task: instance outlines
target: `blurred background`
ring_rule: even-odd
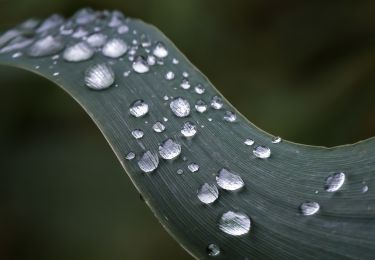
[[[44,0],[0,0],[0,29],[8,28],[30,17],[44,18],[56,11],[70,17],[78,8],[89,6],[98,9],[119,9],[129,16],[140,18],[160,28],[240,111],[258,126],[271,133],[292,141],[314,145],[332,146],[359,141],[375,135],[375,72],[375,0],[350,1],[236,0],[231,1],[197,0],[178,1],[174,0],[105,0],[48,1]],[[79,106],[59,88],[34,75],[14,69],[0,67],[1,102],[0,145],[0,259],[78,260],[151,259],[192,259],[163,229],[143,202],[98,130]]]

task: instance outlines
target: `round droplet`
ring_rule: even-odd
[[[149,152],[151,151],[146,151],[141,157],[142,158],[138,161],[138,165],[141,170],[146,173],[152,172],[156,169],[157,169],[159,163],[159,159],[157,155],[157,154]]]
[[[127,160],[131,160],[135,158],[135,153],[134,152],[130,152],[126,155],[125,159]]]
[[[195,93],[199,94],[203,94],[205,92],[205,88],[200,84],[199,84],[194,87]]]
[[[320,205],[316,202],[305,202],[300,205],[299,209],[301,213],[302,214],[306,216],[314,215],[315,214],[319,211],[320,207]]]
[[[219,187],[220,187],[223,189],[233,191],[240,189],[244,186],[244,182],[240,176],[235,174],[224,168],[222,168],[216,177],[216,181]]]
[[[181,152],[181,145],[171,139],[166,139],[159,147],[159,152],[160,156],[164,159],[169,160],[173,159],[179,156]]]
[[[64,44],[61,39],[61,38],[51,36],[47,36],[43,38],[38,40],[32,44],[28,50],[27,54],[32,57],[38,57],[47,56],[55,54],[59,52],[64,48]]]
[[[223,106],[223,103],[222,98],[218,96],[214,96],[211,100],[211,107],[218,110],[219,108],[220,110]]]
[[[254,148],[253,153],[257,158],[265,159],[270,157],[271,155],[271,151],[269,147],[263,146],[258,146]]]
[[[106,43],[107,37],[105,34],[100,33],[96,33],[91,35],[86,39],[86,41],[90,46],[95,47],[100,47],[104,45]]]
[[[186,90],[190,88],[191,87],[190,83],[188,79],[183,79],[180,85],[180,87]]]
[[[140,129],[136,129],[132,131],[132,135],[135,139],[139,139],[143,137],[144,136],[144,132]]]
[[[181,175],[181,173],[182,175],[184,171],[182,169],[178,169],[177,172],[177,174]]]
[[[185,71],[182,73],[182,75],[184,78],[188,78],[189,77],[189,73]]]
[[[330,192],[335,192],[339,190],[341,188],[345,181],[345,174],[342,172],[338,172],[340,173],[335,173],[328,176],[325,181],[325,185],[324,187],[325,191]]]
[[[223,117],[224,120],[228,122],[235,122],[237,118],[237,116],[234,112],[228,111],[226,111]]]
[[[153,55],[159,58],[164,58],[168,55],[168,51],[165,46],[162,42],[157,42],[153,50]]]
[[[207,247],[207,254],[210,256],[216,256],[220,255],[221,251],[219,246],[215,244],[209,244]]]
[[[151,46],[151,40],[149,36],[144,34],[142,34],[141,37],[141,45],[143,48],[147,48]]]
[[[181,132],[184,137],[193,137],[197,132],[197,126],[193,123],[189,121],[188,121],[184,123],[181,129]]]
[[[114,82],[115,78],[113,70],[106,64],[97,64],[88,68],[85,73],[85,84],[90,88],[96,90],[100,90],[105,89],[111,86]]]
[[[90,8],[83,8],[79,10],[74,14],[75,22],[78,24],[86,24],[91,22],[95,20],[96,19],[96,15],[95,11]]]
[[[362,187],[362,193],[366,193],[368,190],[369,189],[367,185],[366,185]]]
[[[209,204],[214,202],[215,201],[216,201],[219,196],[219,192],[217,188],[214,184],[211,185],[207,183],[205,183],[198,189],[197,194],[197,196],[200,201],[205,204]]]
[[[198,171],[199,169],[199,165],[195,163],[191,163],[188,165],[188,169],[192,172],[193,172],[193,173]]]
[[[160,121],[158,121],[152,126],[154,127],[152,127],[155,132],[160,133],[164,131],[165,129],[164,123],[163,125]]]
[[[202,113],[206,112],[207,111],[207,107],[208,107],[206,103],[202,100],[201,99],[197,101],[195,105],[195,108],[197,112]]]
[[[41,33],[56,27],[60,25],[64,22],[64,18],[60,15],[58,14],[54,14],[52,15],[43,21],[43,23],[38,27],[36,31],[37,33]]]
[[[148,104],[144,101],[140,99],[133,102],[129,109],[130,114],[134,116],[135,117],[141,117],[147,114],[149,110],[149,108]]]
[[[240,236],[246,234],[250,231],[251,226],[251,222],[250,219],[245,213],[239,212],[228,211],[222,215],[219,221],[219,229],[225,233],[231,235],[236,236]]]
[[[140,73],[140,74],[145,73],[149,71],[149,66],[147,62],[144,58],[143,56],[136,56],[132,64],[132,67],[135,72]]]
[[[282,138],[277,136],[276,136],[272,138],[272,143],[276,144],[281,142],[282,140]]]
[[[117,38],[113,38],[113,39],[108,40],[103,47],[102,51],[103,55],[112,58],[116,58],[120,57],[124,55],[128,49],[128,47],[126,43],[122,40]]]
[[[246,140],[245,138],[244,144],[248,146],[250,146],[254,144],[254,140],[249,138],[247,138]]]
[[[84,61],[89,59],[94,55],[94,51],[89,45],[84,42],[80,42],[66,48],[63,54],[64,61],[65,60],[71,62],[79,62]]]
[[[170,104],[170,107],[173,113],[178,117],[185,117],[189,116],[190,112],[190,106],[189,102],[185,99],[181,97],[176,97],[178,98],[173,99]]]
[[[175,58],[173,58],[172,61],[173,64],[179,64],[179,61]]]
[[[175,76],[174,72],[170,71],[168,71],[165,75],[165,79],[168,80],[172,80],[176,77]]]
[[[147,58],[147,64],[150,66],[152,66],[156,64],[156,57],[152,55],[148,55]]]
[[[128,33],[129,29],[130,28],[126,25],[122,25],[117,28],[117,33],[119,34],[123,34]]]

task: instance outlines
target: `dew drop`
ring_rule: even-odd
[[[228,111],[226,111],[223,117],[224,120],[228,122],[235,122],[237,118],[237,116],[234,112]]]
[[[99,47],[103,46],[106,42],[107,40],[107,36],[104,34],[100,33],[96,33],[91,35],[86,39],[86,41],[90,46],[95,47]]]
[[[164,76],[166,80],[173,80],[175,78],[175,74],[171,71],[169,71],[164,75],[166,76]]]
[[[341,188],[345,181],[345,174],[342,172],[338,172],[340,173],[335,173],[328,176],[325,181],[325,185],[324,187],[325,191],[330,192],[335,192],[339,190]]]
[[[132,136],[136,139],[140,139],[144,136],[144,132],[140,129],[136,129],[132,131]]]
[[[200,84],[199,84],[194,87],[195,93],[199,94],[203,94],[205,92],[205,88]]]
[[[169,98],[166,94],[163,98],[163,100],[168,101],[169,99]]]
[[[160,133],[164,131],[165,129],[164,123],[163,125],[160,121],[157,121],[152,127],[155,132]]]
[[[97,64],[90,67],[86,70],[85,75],[85,84],[90,88],[96,90],[100,90],[108,88],[114,83],[115,78],[113,70],[108,65],[103,63],[104,64]]]
[[[172,61],[173,64],[179,64],[179,61],[175,58],[173,58]]]
[[[315,214],[319,211],[320,207],[320,205],[316,202],[305,202],[300,205],[299,209],[301,213],[302,214],[306,216],[314,215]]]
[[[362,193],[366,193],[368,190],[369,189],[367,185],[366,185],[362,187]]]
[[[80,27],[76,29],[72,35],[73,38],[75,38],[79,39],[85,37],[88,33],[89,32],[85,29],[86,28]]]
[[[146,151],[141,157],[139,161],[138,160],[138,165],[141,170],[146,173],[152,172],[156,169],[157,169],[159,163],[159,159],[157,155],[157,154],[149,152],[151,151]]]
[[[21,36],[12,40],[5,46],[0,49],[0,53],[6,53],[18,50],[23,49],[32,44],[34,40],[30,38],[26,38]]]
[[[46,36],[46,37],[40,39],[33,43],[28,50],[28,55],[32,57],[39,57],[52,55],[57,53],[61,51],[64,47],[64,45],[61,39],[57,37],[50,36]]]
[[[189,102],[185,99],[181,97],[177,97],[170,102],[170,107],[173,113],[178,117],[185,117],[189,116],[190,112],[190,106]]]
[[[134,152],[130,152],[126,155],[125,159],[127,160],[131,160],[135,158],[135,153]]]
[[[125,71],[123,74],[124,77],[128,77],[130,75],[131,71],[129,70],[130,71]]]
[[[149,36],[144,34],[142,34],[141,37],[141,45],[143,48],[147,48],[151,46],[151,40]]]
[[[75,22],[78,24],[86,24],[91,22],[95,20],[96,19],[96,15],[94,11],[90,8],[85,8],[81,9],[74,14]]]
[[[168,51],[165,46],[162,42],[157,42],[153,50],[153,55],[159,58],[164,58],[168,55]]]
[[[219,172],[218,176],[216,176],[216,181],[219,187],[220,187],[223,189],[233,191],[240,189],[244,186],[244,182],[240,176],[235,174],[224,168],[222,168]]]
[[[126,43],[122,40],[117,38],[113,38],[113,39],[108,40],[103,47],[102,52],[104,56],[112,58],[116,58],[120,57],[124,55],[128,49],[128,47]]]
[[[149,71],[149,66],[147,62],[143,56],[137,56],[132,64],[132,67],[135,72],[140,73],[140,74],[145,73]]]
[[[152,55],[148,55],[147,58],[147,64],[150,66],[152,66],[156,64],[156,57]]]
[[[220,255],[221,251],[220,247],[218,245],[214,244],[209,244],[207,247],[207,254],[210,256],[216,256]]]
[[[258,158],[265,159],[270,157],[271,156],[271,152],[270,148],[269,148],[265,146],[258,146],[253,149],[253,154]]]
[[[55,77],[60,75],[60,73],[59,72],[55,72],[51,75],[55,76]]]
[[[89,45],[84,42],[80,42],[66,48],[63,54],[64,61],[65,60],[69,62],[77,62],[84,61],[89,59],[93,56],[94,52],[93,50]]]
[[[281,142],[282,140],[282,138],[277,136],[272,138],[272,143],[277,144]]]
[[[37,29],[36,31],[37,33],[41,33],[56,27],[61,25],[64,21],[64,19],[61,15],[55,14],[53,14],[45,20],[44,21]]]
[[[185,71],[182,73],[182,75],[184,78],[188,78],[189,77],[189,73]]]
[[[207,183],[205,183],[198,189],[197,194],[197,196],[200,201],[205,204],[210,204],[217,200],[219,196],[219,192],[216,186],[216,185],[213,184],[211,185]]]
[[[183,174],[184,171],[182,169],[178,169],[177,172],[178,176],[179,175]]]
[[[13,54],[12,57],[13,58],[18,58],[22,56],[23,55],[22,52],[17,52]]]
[[[180,87],[186,90],[190,88],[191,87],[190,83],[188,79],[183,79],[180,85]]]
[[[250,219],[245,213],[239,212],[228,211],[221,216],[219,223],[219,229],[225,233],[231,235],[236,236],[240,236],[246,234],[250,231],[251,225],[251,223]]]
[[[248,146],[250,146],[254,144],[254,140],[249,138],[247,138],[246,140],[245,138],[244,144]]]
[[[197,126],[193,123],[189,121],[188,121],[184,123],[181,129],[181,134],[185,137],[193,137],[197,132]]]
[[[223,106],[223,103],[222,98],[218,96],[214,96],[211,101],[211,107],[218,110],[219,108],[220,110]]]
[[[173,159],[180,155],[181,151],[181,145],[171,139],[166,139],[159,147],[159,152],[160,156],[164,159],[169,160]]]
[[[117,29],[117,33],[121,35],[122,34],[128,33],[129,31],[129,27],[126,25],[120,25]]]
[[[134,116],[135,117],[141,117],[147,114],[149,110],[149,108],[148,104],[144,101],[140,99],[133,102],[129,109],[130,114]]]
[[[202,113],[206,112],[207,111],[207,107],[208,107],[206,103],[202,100],[201,99],[197,101],[195,105],[195,108],[197,112]]]
[[[191,163],[188,165],[188,169],[192,172],[193,172],[193,173],[198,171],[199,169],[199,165],[195,163]]]

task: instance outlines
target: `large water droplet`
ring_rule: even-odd
[[[223,103],[222,98],[218,96],[214,96],[211,100],[211,107],[218,110],[219,108],[220,110],[223,106]]]
[[[214,184],[211,185],[207,183],[205,183],[198,189],[197,194],[197,196],[199,200],[203,203],[208,204],[212,203],[217,200],[217,199],[219,196],[219,192],[217,188]]]
[[[67,61],[72,62],[77,62],[84,61],[89,59],[93,56],[94,52],[92,48],[87,44],[84,42],[80,42],[66,48],[63,54],[63,58]]]
[[[157,169],[159,163],[159,159],[157,155],[157,154],[149,152],[151,151],[146,151],[142,156],[138,162],[138,165],[141,170],[146,173],[152,172],[156,169]]]
[[[239,212],[228,211],[222,215],[219,221],[219,229],[224,232],[230,235],[236,236],[240,236],[248,233],[251,227],[251,223],[250,219],[245,213]]]
[[[117,38],[113,38],[113,39],[108,40],[103,47],[102,51],[103,55],[112,58],[116,58],[120,57],[125,54],[128,49],[128,47],[126,43],[122,40]]]
[[[85,82],[88,87],[95,90],[100,90],[105,89],[111,86],[114,82],[115,78],[113,70],[108,65],[103,63],[104,64],[97,64],[90,67],[86,70],[85,75]]]
[[[149,110],[149,108],[148,104],[144,101],[140,99],[133,102],[129,109],[130,114],[134,116],[135,117],[141,117],[147,114]]]
[[[190,112],[190,106],[189,102],[185,99],[181,97],[176,97],[178,98],[173,99],[170,104],[170,107],[173,113],[178,117],[185,117],[189,116]]]
[[[254,148],[253,153],[257,158],[265,159],[270,157],[271,155],[271,151],[269,147],[263,146],[258,146]]]
[[[205,113],[203,112],[207,111],[207,107],[208,107],[206,103],[202,100],[200,99],[199,101],[198,99],[195,105],[195,108],[197,112],[201,113]]]
[[[339,190],[341,188],[345,181],[345,174],[342,172],[338,172],[340,173],[335,173],[330,175],[326,178],[325,183],[324,189],[328,192],[335,192]]]
[[[216,256],[220,255],[221,251],[219,246],[215,244],[209,244],[207,247],[207,254],[210,256]]]
[[[34,40],[29,38],[26,38],[22,36],[19,36],[12,40],[6,45],[2,48],[1,47],[0,53],[6,53],[18,50],[23,49],[32,44]]]
[[[299,209],[301,213],[302,214],[306,216],[312,215],[316,214],[319,210],[320,209],[320,205],[316,202],[305,202],[300,205]]]
[[[159,147],[159,152],[160,156],[164,159],[170,160],[175,158],[180,155],[181,151],[181,145],[171,139],[166,139]]]
[[[143,56],[136,56],[132,64],[132,67],[135,72],[140,73],[140,74],[145,73],[149,71],[149,66],[147,62]]]
[[[64,45],[61,39],[61,38],[51,36],[47,36],[45,37],[40,39],[35,42],[31,46],[28,50],[28,55],[32,57],[39,57],[51,55],[55,54],[61,51],[64,47]]]
[[[135,139],[139,139],[143,137],[144,136],[144,132],[140,129],[136,129],[132,131],[132,135]]]
[[[244,186],[244,182],[240,176],[232,173],[228,170],[224,168],[222,168],[219,172],[218,176],[216,176],[216,181],[219,187],[220,187],[223,189],[232,191],[240,189]]]
[[[224,120],[228,122],[235,122],[237,118],[236,114],[235,113],[230,111],[226,111],[223,117]]]
[[[89,45],[93,47],[99,47],[103,46],[106,42],[107,40],[107,36],[105,34],[101,33],[97,33],[90,35],[86,40]]]
[[[184,137],[193,137],[197,132],[197,126],[193,123],[189,121],[188,121],[184,123],[181,129],[181,132]]]
[[[168,51],[165,46],[162,42],[157,42],[153,50],[153,55],[159,58],[164,58],[168,55]]]
[[[164,123],[163,125],[160,121],[158,121],[152,126],[154,127],[152,127],[155,132],[160,133],[164,131],[165,129]]]
[[[199,165],[195,163],[191,163],[188,165],[188,169],[192,172],[193,172],[193,173],[198,171],[199,169]]]

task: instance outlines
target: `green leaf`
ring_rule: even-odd
[[[90,9],[84,9],[67,21],[56,15],[41,23],[31,19],[0,36],[0,64],[13,66],[34,72],[54,82],[72,96],[92,118],[107,140],[127,173],[159,221],[180,244],[195,257],[200,259],[214,257],[213,244],[219,247],[218,259],[372,259],[375,252],[375,198],[372,188],[374,184],[375,138],[351,145],[329,148],[300,145],[286,141],[273,142],[273,137],[252,124],[230,105],[199,70],[193,66],[165,36],[155,28],[138,20],[123,17],[119,12],[95,12]],[[95,48],[91,58],[90,47],[80,45],[69,54],[68,47],[81,42],[96,31],[105,34],[108,39],[117,38],[126,42],[128,46],[126,54],[113,58],[121,46],[115,43],[104,56],[101,47]],[[168,55],[161,49],[155,65],[142,65],[134,70],[134,62],[153,53],[159,42],[166,47]],[[128,109],[138,100],[143,100],[148,106],[148,113],[141,117],[135,117],[139,110],[133,112]],[[187,121],[195,125],[197,133],[192,137],[185,137],[180,130]],[[194,107],[200,99],[207,105],[207,111],[200,113]],[[161,132],[155,132],[152,127],[158,121],[167,128]],[[138,140],[133,137],[132,130],[142,129],[144,136]],[[197,193],[206,182],[209,191],[198,198]],[[150,164],[139,163],[145,153],[148,157]],[[74,51],[83,51],[85,61],[78,61],[80,54]],[[127,161],[128,152],[133,152],[137,157]],[[194,88],[199,84],[204,88],[204,94]],[[244,144],[246,139],[252,139],[255,143],[251,145]],[[267,147],[270,151],[270,158],[260,158],[262,154],[267,157]],[[91,70],[99,69],[101,74],[93,74]],[[186,100],[190,106],[190,114],[186,110]],[[193,162],[200,168],[194,172]],[[224,105],[220,108],[220,96]],[[257,97],[248,97],[249,102]],[[328,181],[336,185],[327,186]],[[195,126],[189,126],[190,133]],[[177,109],[174,113],[170,107]],[[84,79],[89,75],[91,80]]]

